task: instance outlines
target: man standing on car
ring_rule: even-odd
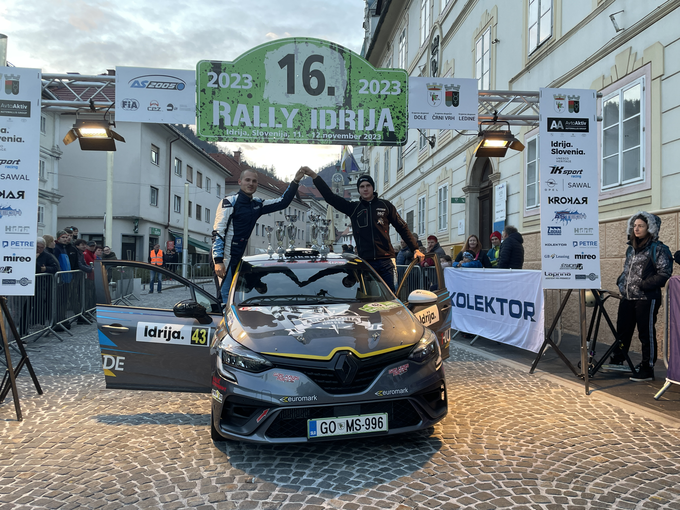
[[[303,167],[305,174],[313,178],[313,182],[326,201],[337,210],[350,217],[358,255],[369,263],[383,279],[392,292],[396,292],[396,283],[397,277],[395,257],[395,253],[390,240],[389,225],[392,224],[414,255],[421,261],[424,257],[423,253],[419,250],[416,238],[410,231],[406,223],[398,214],[393,204],[378,197],[373,179],[368,175],[361,175],[357,181],[357,186],[360,196],[360,201],[350,201],[334,194],[325,182],[313,171],[307,167]]]
[[[262,215],[285,209],[292,201],[298,189],[299,182],[304,175],[302,169],[298,170],[294,179],[281,197],[267,200],[253,196],[258,187],[258,173],[252,169],[247,169],[242,171],[238,181],[240,189],[237,194],[225,197],[218,205],[213,228],[213,237],[212,256],[215,266],[215,273],[222,282],[221,287],[222,302],[226,303],[232,278],[241,259],[245,253],[248,241],[258,219]]]

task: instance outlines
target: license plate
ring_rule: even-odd
[[[312,438],[358,434],[376,432],[384,432],[388,431],[388,417],[387,413],[330,418],[315,419],[308,420],[308,438]]]

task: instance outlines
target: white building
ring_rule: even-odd
[[[63,135],[61,137],[58,129],[59,121],[59,115],[51,112],[42,112],[40,123],[40,150],[38,174],[39,178],[38,205],[38,235],[48,234],[55,237],[57,230],[57,209],[62,197],[58,192],[58,185],[59,163],[62,153],[60,146]]]

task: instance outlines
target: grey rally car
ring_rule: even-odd
[[[162,294],[149,294],[147,288],[149,265],[135,262],[106,261],[96,270],[97,311],[100,345],[107,387],[180,391],[210,391],[212,400],[211,434],[214,440],[231,439],[266,443],[315,441],[356,436],[395,434],[428,428],[447,415],[447,399],[442,358],[448,355],[448,329],[450,325],[450,301],[439,280],[431,286],[435,292],[417,289],[410,293],[406,303],[397,299],[368,264],[354,255],[332,255],[323,262],[315,251],[298,249],[287,253],[283,262],[265,255],[244,257],[238,269],[223,318],[211,278],[194,275],[188,280],[163,270]],[[439,266],[429,279],[442,278]]]

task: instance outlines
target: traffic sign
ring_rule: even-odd
[[[310,38],[289,38],[270,42],[248,51],[233,62],[201,61],[197,64],[197,135],[204,140],[261,143],[292,143],[395,146],[406,144],[408,115],[408,75],[403,69],[376,69],[362,57],[332,42]]]

